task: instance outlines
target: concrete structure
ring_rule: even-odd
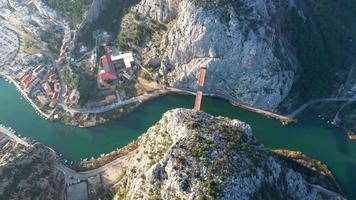
[[[201,107],[201,103],[203,94],[202,90],[204,85],[206,72],[206,67],[201,67],[200,69],[200,73],[198,81],[198,90],[196,96],[195,104],[194,108],[196,111],[200,111]]]
[[[124,63],[126,68],[131,68],[132,66],[132,62],[134,62],[134,58],[132,52],[127,53],[121,54],[115,56],[111,56],[111,60],[114,62],[116,61],[123,60]]]

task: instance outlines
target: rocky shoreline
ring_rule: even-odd
[[[261,197],[265,199],[280,199],[294,197],[294,199],[343,199],[342,194],[338,195],[339,189],[329,170],[323,165],[298,153],[288,153],[286,158],[276,157],[256,141],[248,125],[236,120],[219,117],[213,117],[204,113],[196,113],[190,110],[182,109],[176,109],[167,112],[159,122],[148,130],[146,134],[142,135],[138,147],[135,151],[125,174],[116,187],[116,197],[120,199],[148,199],[148,192],[158,198],[169,199],[176,197],[197,199],[210,197],[222,199]],[[280,191],[284,184],[288,185],[285,192]],[[298,192],[294,194],[292,187],[299,187]],[[308,175],[309,170],[315,173],[315,177]],[[291,175],[292,171],[298,171],[298,175]],[[279,179],[278,184],[274,186],[274,180]],[[245,187],[244,183],[248,183],[249,190]],[[272,170],[265,175],[265,170]],[[302,163],[297,165],[289,162]],[[267,194],[264,188],[269,188]],[[264,160],[265,164],[258,164]],[[286,179],[281,178],[286,175]],[[275,175],[266,175],[271,173]],[[321,187],[325,189],[316,189]],[[299,161],[291,161],[294,159]]]

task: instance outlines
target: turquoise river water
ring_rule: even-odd
[[[147,102],[122,119],[111,122],[104,125],[91,128],[77,128],[56,123],[44,120],[34,112],[34,109],[22,99],[20,94],[16,90],[14,86],[0,79],[0,123],[10,126],[23,136],[25,136],[51,147],[68,159],[77,160],[84,158],[96,157],[103,153],[107,153],[113,150],[124,146],[144,133],[149,127],[159,120],[164,112],[170,109],[182,107],[189,108],[193,107],[194,97],[185,95],[173,94],[166,95]],[[204,97],[202,109],[210,114],[224,116],[241,120],[250,124],[257,139],[267,147],[271,149],[281,149],[298,150],[328,165],[336,177],[342,188],[350,199],[356,199],[356,142],[348,140],[347,136],[341,130],[330,125],[323,121],[313,114],[308,113],[301,116],[298,123],[287,126],[283,126],[278,122],[233,106],[224,100],[208,97]]]

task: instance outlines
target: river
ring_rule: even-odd
[[[84,158],[96,157],[103,153],[107,153],[113,150],[124,146],[136,138],[161,118],[162,114],[167,110],[180,107],[192,108],[194,101],[194,97],[185,95],[173,94],[166,95],[150,101],[144,104],[122,119],[111,122],[104,125],[91,128],[77,128],[47,121],[38,116],[30,105],[24,101],[13,85],[0,80],[0,122],[12,127],[19,133],[53,148],[60,153],[67,159],[76,160]],[[341,130],[330,125],[323,121],[313,114],[309,113],[305,114],[300,118],[298,123],[287,126],[283,126],[277,121],[269,119],[254,113],[249,112],[233,106],[224,100],[208,97],[204,97],[202,107],[203,110],[211,114],[224,116],[239,119],[248,123],[252,126],[253,132],[257,139],[267,147],[271,149],[281,149],[298,150],[328,165],[336,177],[341,186],[350,199],[356,199],[356,172],[356,142],[348,140],[347,136]]]

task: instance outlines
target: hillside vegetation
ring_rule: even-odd
[[[313,2],[309,1],[304,3],[300,2],[300,11],[293,7],[289,12],[288,17],[285,22],[284,32],[288,34],[291,41],[295,49],[297,57],[301,65],[298,78],[294,84],[291,94],[298,100],[294,103],[301,103],[311,99],[329,96],[333,94],[346,80],[352,64],[356,61],[354,53],[356,49],[356,1],[350,0],[342,0],[338,1],[330,0],[318,0]]]
[[[277,155],[266,149],[256,141],[249,126],[241,121],[220,117],[214,117],[203,112],[197,113],[192,110],[182,109],[176,109],[165,113],[160,121],[140,137],[137,151],[135,150],[125,174],[117,185],[117,189],[113,193],[117,199],[202,199],[260,199],[267,200],[290,199],[339,199],[343,199],[331,173],[324,165],[297,152],[281,151]]]
[[[81,23],[83,19],[83,17],[85,13],[88,9],[93,0],[44,0],[44,2],[48,4],[51,7],[62,12],[70,17],[75,25],[77,25]]]

